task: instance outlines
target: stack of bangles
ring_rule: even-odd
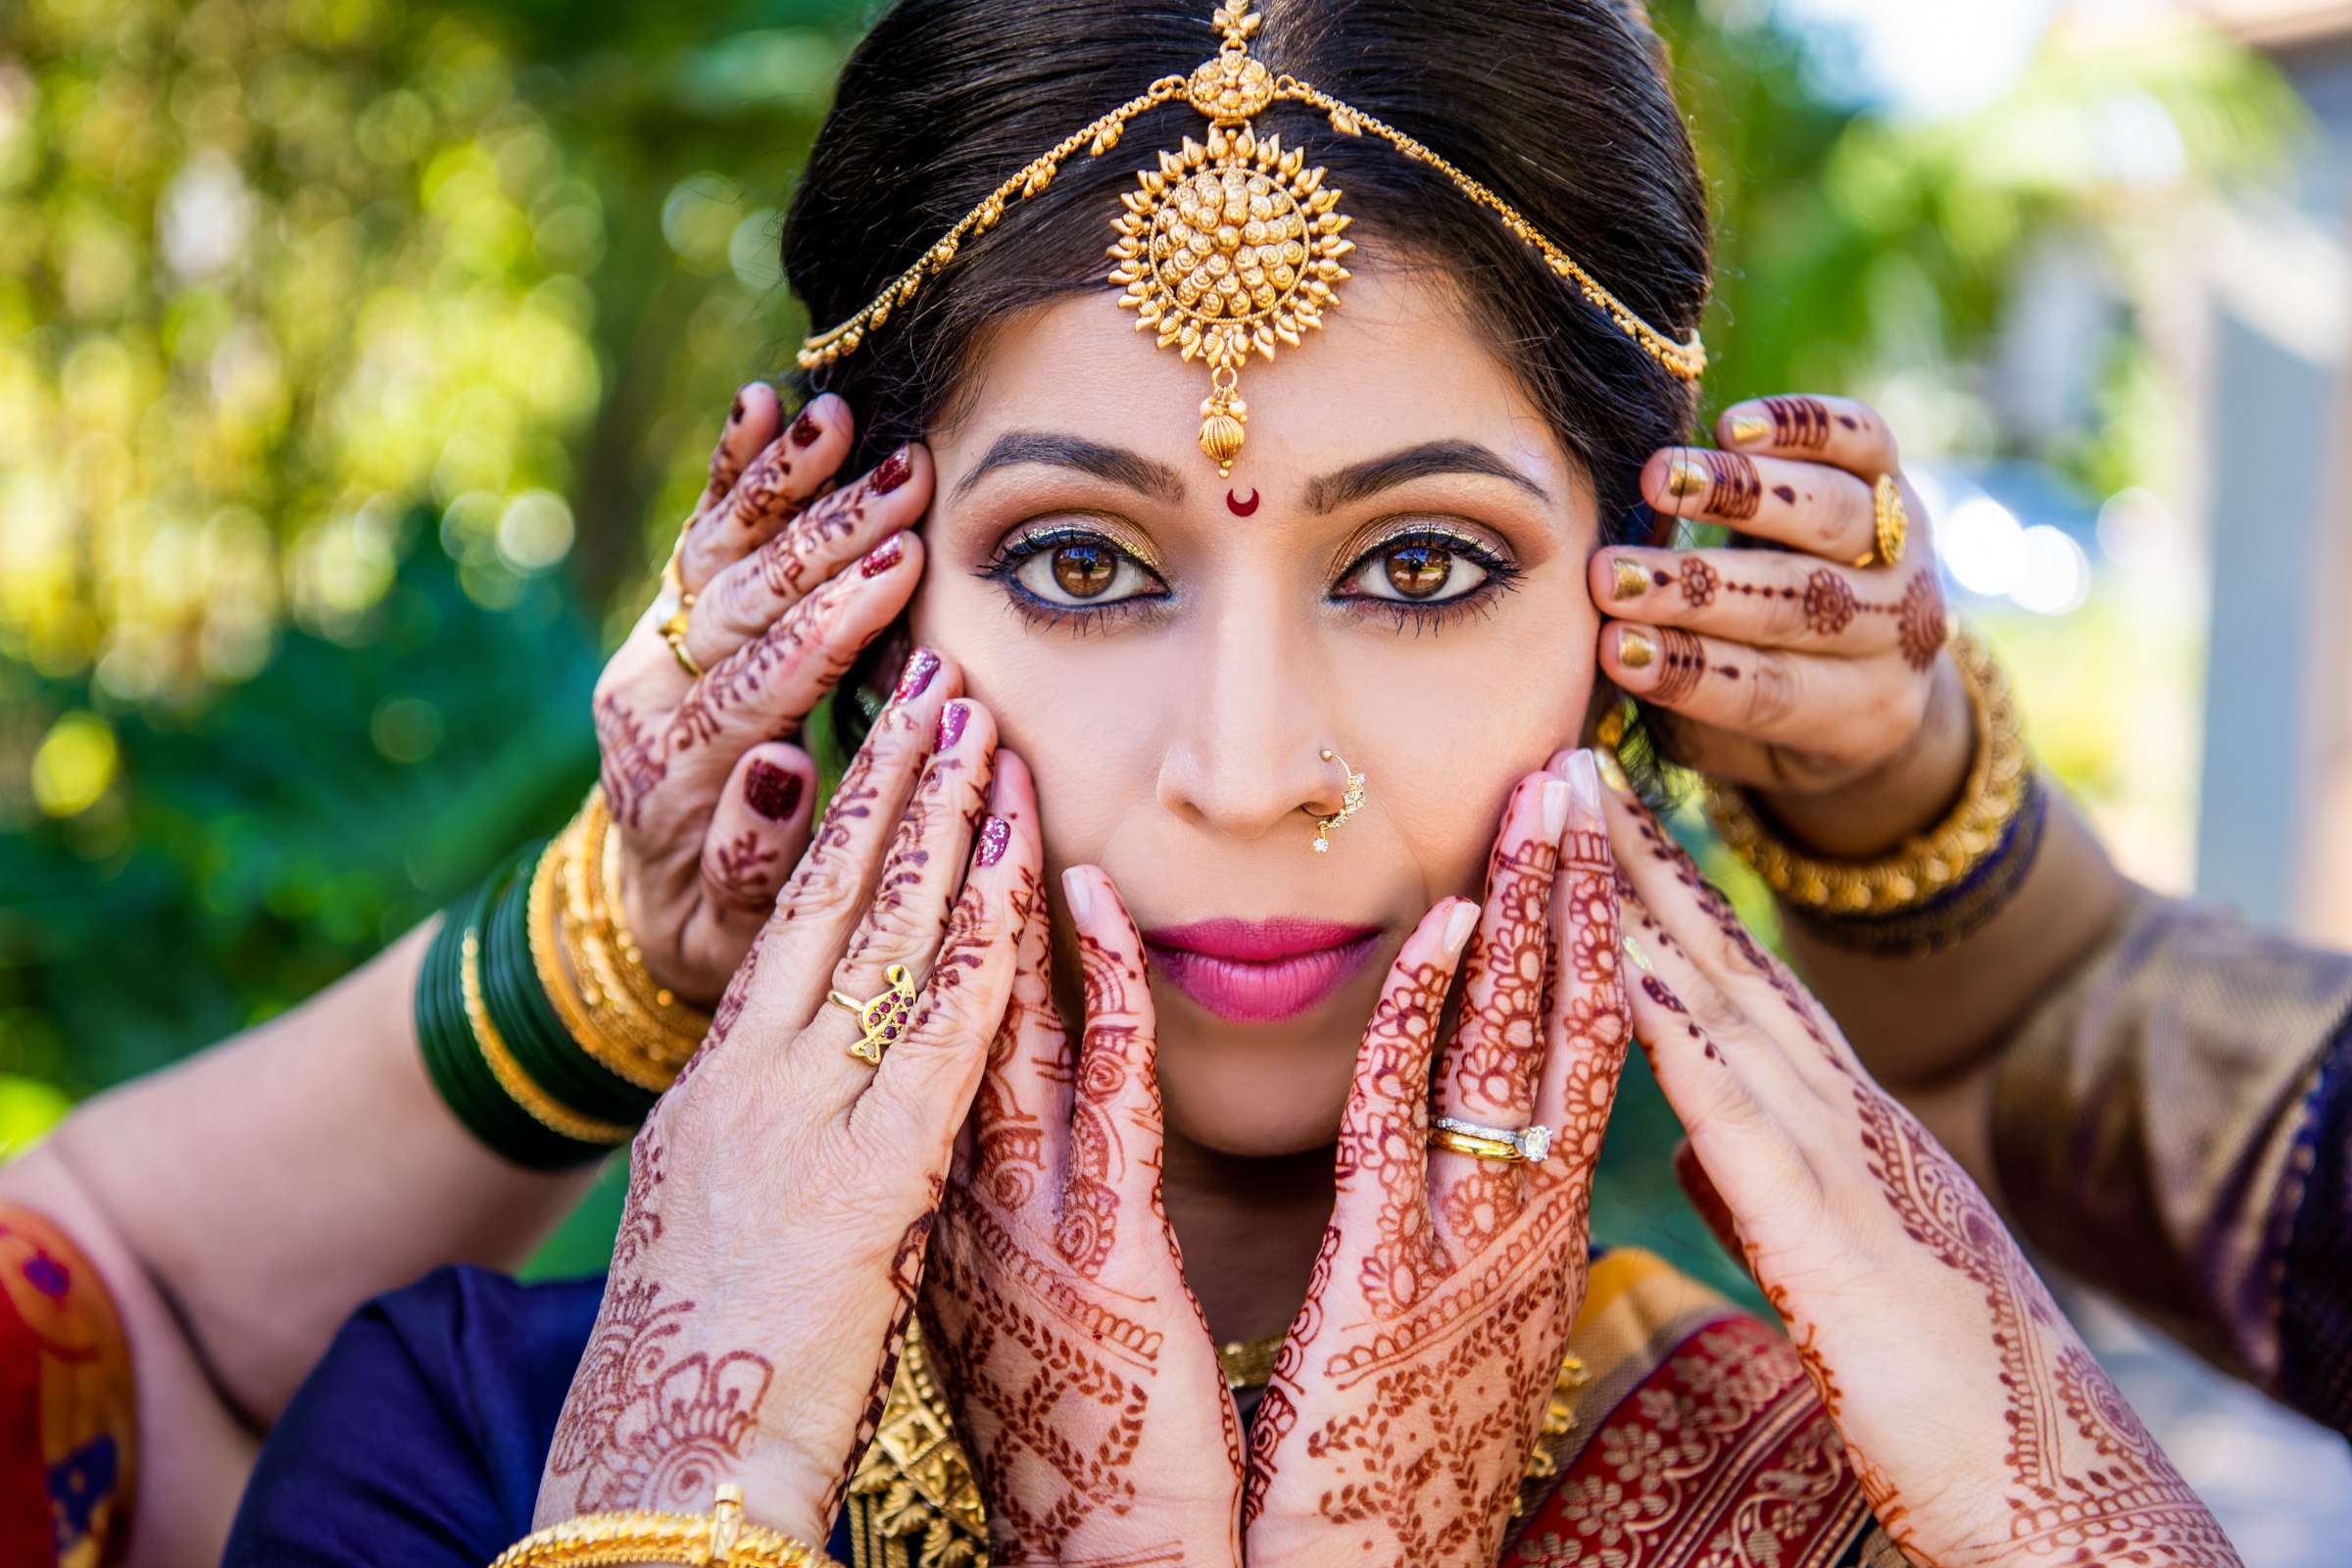
[[[452,905],[427,952],[416,992],[416,1023],[428,1075],[455,1115],[489,1149],[519,1165],[550,1170],[590,1161],[628,1140],[700,1044],[710,1019],[673,996],[648,972],[621,909],[617,843],[600,789],[554,840],[526,848],[480,888]]]
[[[1828,943],[1876,956],[1912,956],[1950,948],[1981,927],[2002,908],[2026,879],[2040,844],[2048,798],[2024,741],[2015,700],[2001,669],[1982,641],[1962,631],[1951,645],[1975,719],[1975,756],[1960,799],[1940,822],[1880,860],[1854,861],[1811,857],[1777,838],[1756,807],[1738,789],[1718,786],[1710,795],[1711,814],[1720,837],[1771,888],[1786,915]]]
[[[490,1568],[582,1568],[586,1565],[665,1564],[710,1565],[714,1568],[838,1568],[820,1549],[744,1520],[742,1491],[733,1484],[720,1484],[712,1511],[707,1515],[637,1511],[598,1513],[576,1517],[529,1536],[503,1551]]]

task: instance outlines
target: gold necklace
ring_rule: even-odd
[[[1263,1388],[1270,1382],[1276,1358],[1285,1337],[1280,1333],[1253,1339],[1227,1341],[1218,1348],[1218,1359],[1229,1391],[1237,1393]]]

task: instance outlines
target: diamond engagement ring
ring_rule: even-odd
[[[1549,1128],[1535,1124],[1523,1130],[1494,1128],[1446,1116],[1434,1119],[1428,1137],[1428,1144],[1476,1157],[1508,1162],[1540,1163],[1547,1156],[1553,1135]]]

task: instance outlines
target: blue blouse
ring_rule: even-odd
[[[564,1402],[602,1303],[603,1278],[525,1285],[486,1270],[457,1266],[366,1303],[346,1324],[270,1433],[232,1528],[223,1568],[480,1568],[531,1530],[540,1479]],[[837,1522],[830,1549],[838,1562],[850,1560],[847,1522]]]

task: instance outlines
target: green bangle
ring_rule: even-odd
[[[508,886],[487,913],[480,941],[480,971],[483,999],[492,1019],[522,1070],[551,1098],[579,1116],[633,1127],[642,1123],[660,1096],[621,1079],[588,1055],[564,1029],[545,996],[531,956],[526,915],[531,876],[547,847],[544,842],[526,853]]]
[[[465,1001],[463,975],[466,941],[470,932],[478,945],[481,918],[514,874],[512,861],[481,888],[451,905],[428,951],[416,995],[416,1015],[421,1055],[432,1083],[461,1124],[493,1152],[526,1168],[553,1170],[584,1163],[608,1153],[610,1145],[564,1136],[531,1115],[503,1089],[485,1058]]]

